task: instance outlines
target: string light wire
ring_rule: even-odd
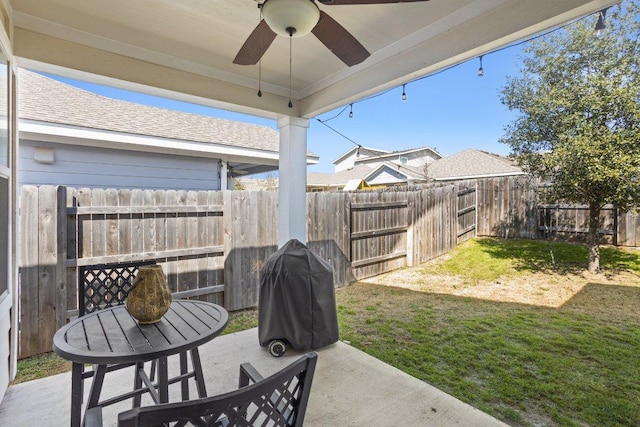
[[[326,122],[316,118],[317,121],[325,126],[329,129],[341,136],[355,145],[359,148],[364,148],[363,146],[352,139],[348,137],[326,123]]]

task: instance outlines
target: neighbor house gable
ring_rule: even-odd
[[[334,170],[336,173],[353,168],[359,159],[364,159],[372,157],[376,157],[382,154],[388,153],[388,151],[375,149],[364,147],[354,147],[333,161],[334,166]]]
[[[419,175],[413,171],[407,168],[399,167],[389,162],[378,165],[371,172],[362,178],[370,186],[377,186],[381,185],[388,186],[404,184],[421,179]]]

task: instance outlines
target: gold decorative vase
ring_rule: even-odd
[[[172,301],[172,297],[168,287],[166,277],[160,265],[139,266],[139,268],[132,287],[129,292],[126,302],[127,311],[141,324],[152,324],[158,322],[168,310]]]

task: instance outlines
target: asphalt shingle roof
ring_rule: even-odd
[[[19,79],[19,117],[22,119],[117,132],[216,144],[275,152],[278,152],[279,142],[278,131],[269,127],[222,119],[155,107],[104,97],[27,70],[21,69]]]
[[[450,179],[487,176],[516,175],[523,173],[522,169],[517,166],[510,159],[488,152],[475,149],[468,149],[450,156],[439,159],[432,163],[428,167],[428,173],[431,178],[436,179]]]

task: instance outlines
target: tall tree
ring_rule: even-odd
[[[556,201],[589,205],[589,272],[600,271],[599,230],[599,211],[607,204],[613,204],[624,212],[639,204],[640,192],[640,17],[638,0],[631,0],[573,23],[563,29],[541,37],[527,44],[519,67],[520,75],[508,77],[500,100],[511,110],[519,111],[517,118],[505,128],[505,136],[500,140],[509,146],[523,168],[549,185],[546,197]],[[595,32],[596,20],[606,12],[605,29]]]

